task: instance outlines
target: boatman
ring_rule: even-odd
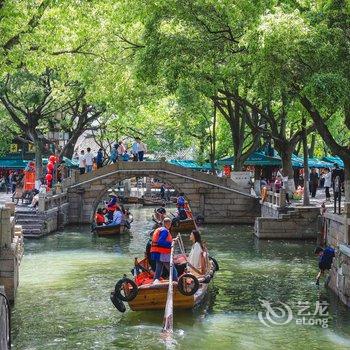
[[[152,237],[151,250],[151,259],[156,261],[156,267],[154,277],[153,284],[157,284],[162,274],[163,268],[164,266],[170,272],[170,257],[171,251],[172,237],[170,231],[171,223],[172,223],[171,219],[166,217],[163,221],[163,226],[155,230]],[[174,266],[173,269],[173,280],[177,282],[177,272]]]

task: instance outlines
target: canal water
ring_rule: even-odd
[[[249,226],[216,225],[203,227],[202,233],[212,255],[216,258],[220,266],[209,294],[203,305],[194,310],[176,311],[174,317],[174,338],[170,344],[161,337],[162,312],[134,312],[129,309],[123,314],[117,311],[110,301],[109,295],[115,283],[125,273],[129,275],[134,256],[142,257],[147,238],[147,231],[153,226],[150,219],[153,208],[136,208],[132,209],[135,220],[130,233],[112,239],[98,238],[91,235],[88,227],[70,227],[61,232],[36,241],[25,241],[25,252],[20,271],[20,285],[12,317],[13,339],[13,349],[20,349],[176,349],[350,349],[350,312],[329,292],[323,287],[317,288],[314,283],[318,265],[312,253],[315,244],[309,243],[256,241],[253,237],[253,228]],[[264,300],[271,302],[270,312],[260,304]],[[322,307],[324,303],[329,304],[328,317]]]

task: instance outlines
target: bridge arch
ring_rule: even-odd
[[[99,169],[91,173],[76,176],[67,184],[70,206],[70,223],[90,223],[94,210],[104,194],[116,183],[132,177],[156,177],[172,185],[177,190],[186,194],[195,215],[202,214],[208,223],[253,223],[259,208],[257,199],[241,189],[230,179],[222,178],[177,166],[164,162],[119,162]]]
[[[102,201],[102,200],[107,194],[109,190],[117,184],[117,182],[123,181],[131,178],[125,175],[125,179],[122,175],[116,182],[109,185],[106,184],[104,190],[103,190],[99,193],[97,198],[93,201],[92,206],[92,211],[90,217],[90,222],[93,222],[95,218],[94,215],[99,205]],[[174,184],[165,177],[162,175],[157,175],[157,178],[161,180],[165,183],[167,183],[173,187],[176,191],[181,192],[182,192],[182,189],[176,184]],[[136,176],[141,177],[149,177],[149,174],[139,174]],[[186,197],[191,201],[191,198],[183,191],[184,192]]]

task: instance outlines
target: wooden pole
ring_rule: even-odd
[[[173,240],[171,246],[169,274],[169,282],[168,289],[167,298],[164,315],[163,328],[162,332],[172,334],[173,332],[173,269],[174,263],[173,265],[174,244],[175,240]]]

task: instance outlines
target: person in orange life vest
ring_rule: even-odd
[[[97,211],[95,219],[96,223],[97,226],[101,226],[105,224],[105,218],[103,214],[103,209],[101,208],[100,207]]]
[[[172,237],[169,230],[172,222],[170,218],[164,218],[163,223],[164,226],[159,228],[154,231],[152,238],[151,249],[150,251],[152,260],[156,261],[156,266],[153,284],[159,283],[159,280],[162,274],[163,268],[164,266],[170,272],[170,255],[171,251]],[[176,281],[178,280],[177,272],[174,265],[173,270],[173,280]]]

